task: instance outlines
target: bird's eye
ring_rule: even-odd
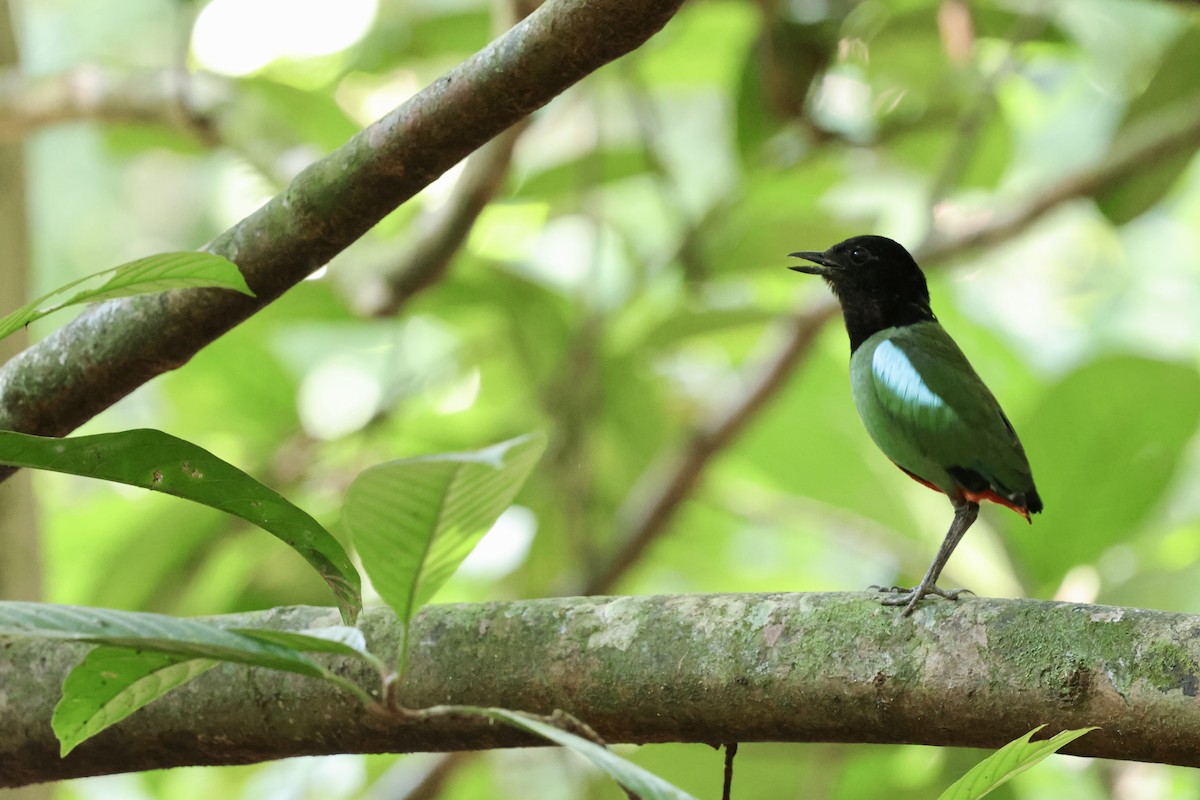
[[[851,250],[849,255],[850,259],[854,264],[859,265],[863,264],[869,259],[869,254],[865,247],[857,246]]]

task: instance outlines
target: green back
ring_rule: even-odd
[[[946,470],[954,467],[969,469],[986,478],[997,493],[1005,496],[1033,491],[1031,472],[1023,448],[996,400],[953,340],[937,322],[925,322],[880,331],[868,338],[855,352],[851,360],[851,383],[856,406],[872,439],[895,464],[950,494],[959,485]]]

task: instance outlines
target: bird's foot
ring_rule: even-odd
[[[870,587],[888,595],[896,595],[882,598],[879,603],[888,606],[904,606],[901,616],[910,616],[921,599],[929,595],[937,595],[956,602],[962,593],[974,594],[971,590],[963,588],[953,589],[943,589],[935,585],[921,585],[910,589],[896,586],[888,587]]]

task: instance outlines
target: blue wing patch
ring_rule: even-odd
[[[886,339],[876,347],[872,355],[872,370],[877,380],[892,393],[904,404],[930,409],[937,409],[945,406],[945,401],[928,387],[903,350]]]

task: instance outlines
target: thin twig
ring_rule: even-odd
[[[719,410],[693,432],[678,451],[660,459],[649,475],[638,480],[637,487],[650,487],[629,498],[618,514],[618,526],[627,530],[617,551],[603,569],[582,588],[581,594],[599,594],[609,591],[630,566],[638,560],[647,547],[666,527],[681,504],[693,490],[711,459],[734,439],[759,410],[769,401],[811,349],[811,344],[825,323],[835,315],[837,307],[829,302],[823,302],[798,314],[790,321],[786,335],[776,351],[760,365],[748,391],[725,408]]]
[[[165,125],[196,136],[209,146],[213,144],[212,118],[233,101],[233,86],[229,81],[209,74],[181,74],[173,70],[118,70],[88,64],[56,75],[29,76],[15,69],[0,72],[0,140],[17,141],[45,127],[82,120],[110,123],[132,123]]]
[[[731,791],[733,775],[734,759],[738,750],[738,742],[725,743],[724,774],[722,800],[731,800]]]
[[[1200,110],[1192,103],[1182,102],[1144,120],[1113,146],[1107,158],[1096,168],[1080,172],[1047,189],[1008,214],[1002,213],[975,228],[928,243],[915,254],[920,262],[926,265],[943,262],[966,252],[1012,239],[1049,212],[1072,200],[1096,194],[1126,179],[1146,166],[1178,154],[1200,149]]]
[[[399,786],[395,785],[405,778],[396,774],[400,771],[395,768],[373,784],[370,796],[382,800],[433,800],[442,795],[450,778],[464,765],[473,760],[477,753],[470,751],[458,751],[438,756],[426,767],[416,783],[411,783],[412,778],[405,782],[411,785]]]
[[[415,241],[386,273],[382,286],[373,287],[374,296],[366,299],[366,313],[375,317],[393,316],[418,292],[434,284],[444,276],[454,257],[465,243],[478,217],[499,192],[507,178],[515,145],[526,126],[527,120],[523,120],[484,145],[467,160],[464,170],[446,204],[427,218],[416,223],[421,229]]]
[[[931,231],[934,211],[960,179],[969,163],[980,134],[989,118],[997,112],[995,92],[1000,80],[1015,71],[1018,65],[1018,52],[1020,45],[1037,35],[1048,24],[1045,15],[1033,14],[1019,18],[1009,39],[1007,51],[1000,64],[985,77],[976,94],[974,105],[962,118],[952,146],[929,190],[928,208]]]
[[[679,246],[673,255],[678,261],[691,285],[696,285],[708,276],[709,270],[700,245],[700,225],[687,208],[683,194],[669,167],[661,141],[661,125],[649,90],[638,71],[628,62],[622,62],[624,67],[621,74],[628,87],[627,94],[642,145],[644,155],[653,173],[659,178],[658,185],[664,207],[676,217],[681,230],[678,238]]]
[[[276,187],[286,185],[298,171],[284,144],[277,147],[253,137],[246,137],[236,124],[227,126],[227,120],[238,120],[237,104],[243,100],[233,81],[208,73],[187,71],[183,68],[129,70],[96,65],[83,65],[58,74],[33,76],[14,69],[0,71],[0,142],[20,140],[50,126],[85,121],[107,125],[116,124],[160,126],[191,137],[205,148],[227,148]]]

